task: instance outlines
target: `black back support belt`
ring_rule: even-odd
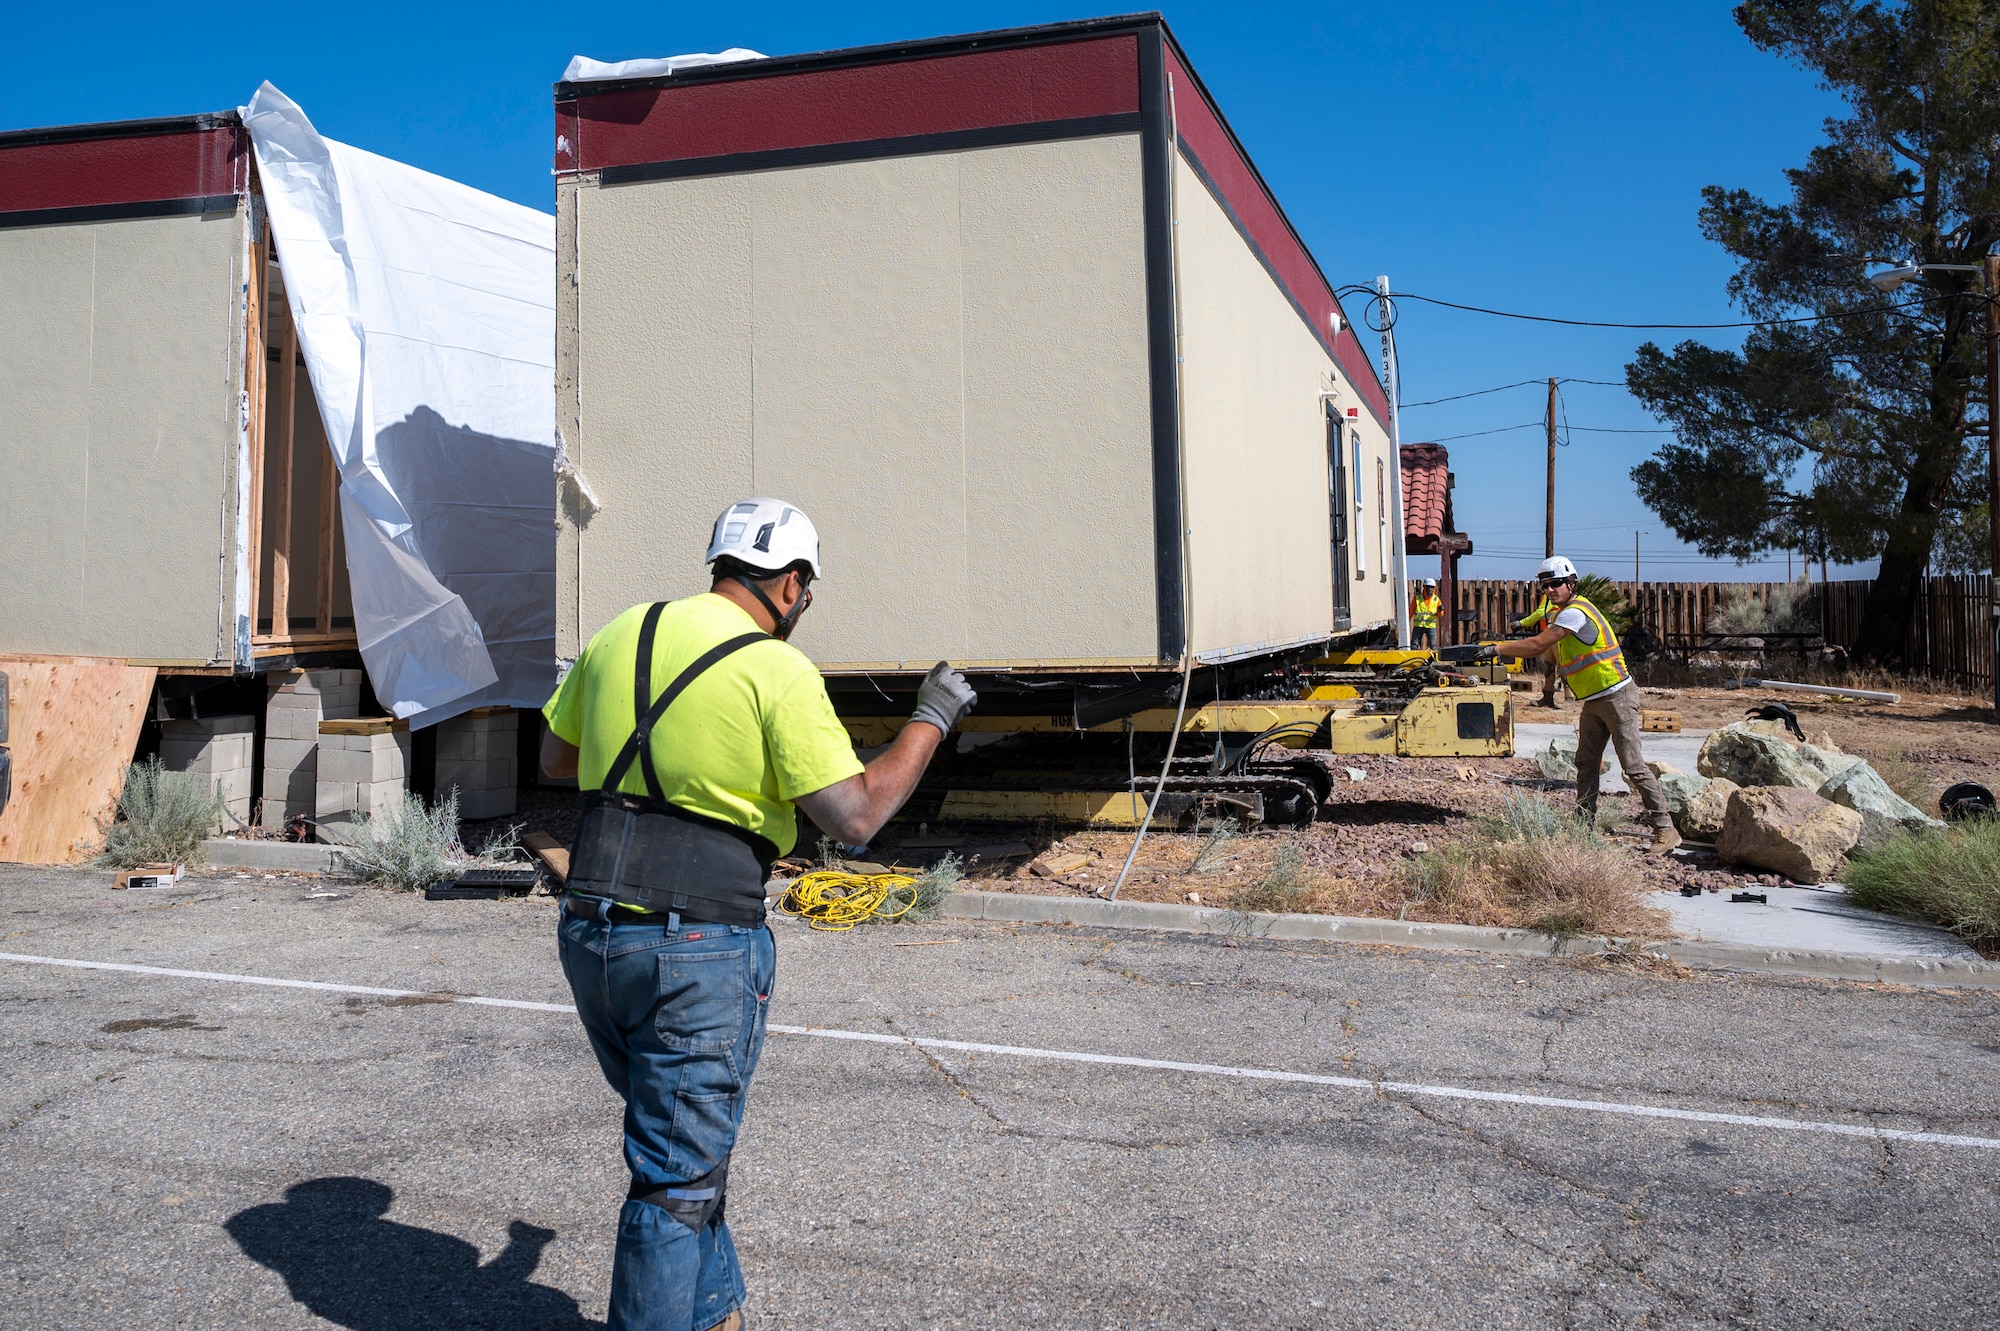
[[[761,632],[745,634],[716,645],[687,666],[656,699],[651,696],[652,661],[658,623],[666,602],[650,606],[642,623],[634,675],[635,729],[608,768],[602,788],[585,794],[585,808],[571,856],[569,891],[608,898],[619,904],[653,911],[678,913],[693,921],[755,926],[764,920],[764,886],[778,849],[771,841],[736,825],[677,807],[666,800],[652,754],[651,729],[689,686],[717,662],[771,636]],[[637,760],[649,793],[643,797],[621,793],[617,788]]]

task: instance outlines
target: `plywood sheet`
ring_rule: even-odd
[[[134,752],[157,671],[115,659],[0,656],[0,672],[7,676],[10,695],[10,747],[14,772],[12,797],[0,817],[0,861],[45,864],[77,863],[90,856],[102,839],[99,826],[113,811]]]

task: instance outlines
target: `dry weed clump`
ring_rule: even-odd
[[[1930,919],[1952,930],[1988,956],[2000,956],[2000,819],[1978,818],[1893,839],[1852,859],[1846,876],[1849,899],[1866,907]]]
[[[129,766],[114,819],[100,826],[105,841],[97,862],[108,867],[129,868],[157,862],[201,863],[203,841],[218,831],[228,810],[225,799],[208,779],[191,773],[163,770],[156,757]]]
[[[1872,766],[1894,793],[1924,812],[1935,814],[1942,790],[1923,765],[1910,758],[1906,751],[1897,750],[1873,761]]]
[[[1256,883],[1237,889],[1230,897],[1230,906],[1238,911],[1281,913],[1302,913],[1309,910],[1315,892],[1306,872],[1303,853],[1295,846],[1280,846],[1270,870]]]
[[[1668,931],[1668,914],[1646,903],[1646,887],[1629,854],[1550,801],[1515,793],[1490,817],[1480,820],[1475,837],[1413,858],[1402,874],[1409,907],[1426,917],[1461,923],[1528,928],[1557,937],[1658,935]]]

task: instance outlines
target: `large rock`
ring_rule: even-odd
[[[1864,824],[1860,813],[1834,804],[1808,789],[1779,786],[1741,789],[1730,795],[1716,848],[1721,858],[1732,865],[1768,870],[1802,883],[1827,882],[1837,877],[1850,850],[1856,846]]]
[[[1656,770],[1655,774],[1667,800],[1669,811],[1678,825],[1689,804],[1712,783],[1712,779],[1667,768],[1664,772]]]
[[[1576,764],[1577,737],[1572,734],[1553,738],[1547,749],[1537,755],[1535,761],[1544,778],[1549,780],[1574,781],[1578,775]],[[1608,758],[1600,760],[1600,774],[1608,770],[1609,762]]]
[[[1722,829],[1730,799],[1741,787],[1726,778],[1715,778],[1707,781],[1700,793],[1692,799],[1676,822],[1677,829],[1688,840],[1715,843]]]
[[[1743,787],[1784,786],[1816,791],[1831,777],[1861,761],[1851,756],[1809,745],[1796,744],[1785,738],[1777,723],[1760,721],[1739,722],[1716,730],[1704,741],[1696,764],[1700,774],[1714,778],[1726,778]]]
[[[1827,779],[1817,792],[1821,797],[1861,815],[1863,826],[1858,845],[1863,850],[1872,849],[1889,839],[1904,833],[1943,825],[1894,792],[1868,763],[1859,762]]]

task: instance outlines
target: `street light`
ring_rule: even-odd
[[[1892,292],[1911,279],[1925,272],[1961,272],[1980,273],[1984,269],[1979,265],[1929,264],[1907,262],[1870,276],[1869,282],[1885,293]]]
[[[1870,276],[1868,281],[1884,293],[1892,292],[1912,278],[1927,272],[1960,272],[1983,274],[1984,291],[1979,294],[1986,304],[1986,318],[1989,457],[1989,643],[1992,659],[1995,720],[2000,722],[2000,255],[1988,255],[1982,265],[1954,264],[1928,264],[1909,261]]]

